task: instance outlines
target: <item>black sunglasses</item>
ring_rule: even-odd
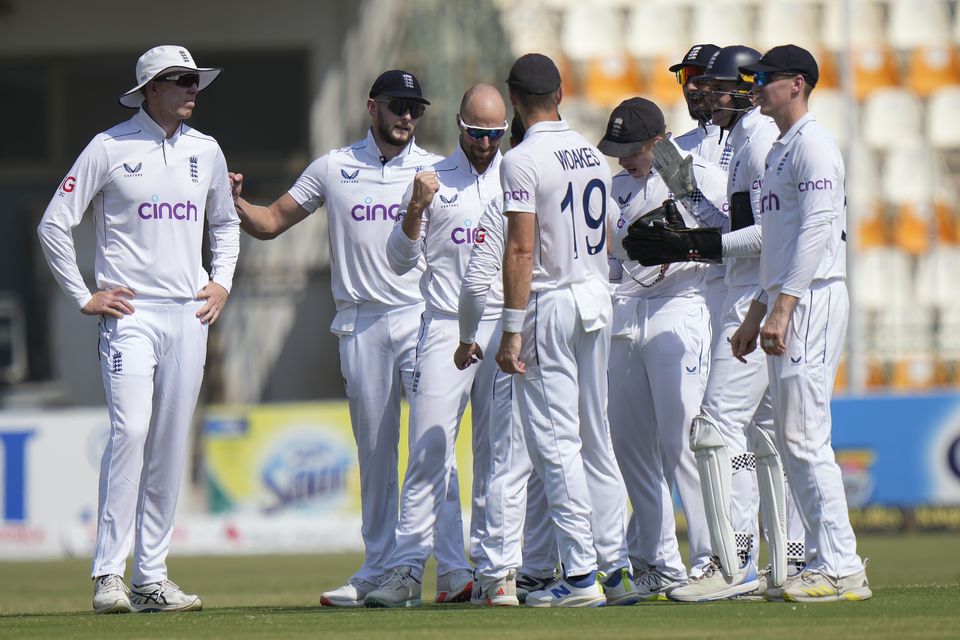
[[[169,81],[174,82],[175,85],[179,87],[188,88],[199,84],[200,79],[199,74],[193,73],[183,74],[167,76],[157,79],[161,81]]]
[[[422,117],[425,111],[425,104],[411,100],[399,98],[394,98],[389,100],[377,100],[377,102],[385,103],[388,109],[395,115],[401,117],[408,112],[414,120]]]

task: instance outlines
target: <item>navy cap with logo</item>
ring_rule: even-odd
[[[510,88],[523,93],[537,95],[549,94],[557,91],[561,84],[560,74],[554,62],[547,56],[537,53],[528,53],[517,59],[511,68],[509,75],[506,81]]]
[[[374,98],[381,96],[409,99],[427,105],[431,104],[423,96],[419,80],[412,73],[401,70],[389,70],[382,73],[374,82],[370,90],[369,97]]]
[[[614,109],[610,116],[605,135],[597,146],[603,154],[613,157],[624,157],[637,153],[648,140],[665,131],[665,122],[662,110],[654,103],[644,98],[636,97],[624,101]]]
[[[774,47],[767,52],[755,63],[739,67],[742,73],[753,74],[758,72],[775,73],[790,73],[804,76],[811,86],[815,86],[819,78],[819,72],[817,63],[812,54],[804,48],[791,44]]]
[[[684,57],[682,61],[669,67],[669,72],[676,72],[686,66],[692,66],[706,69],[711,59],[720,49],[717,45],[711,44],[698,44],[691,47],[691,48]]]

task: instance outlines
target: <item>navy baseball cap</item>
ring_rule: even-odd
[[[684,57],[682,61],[669,67],[669,72],[676,72],[686,66],[692,66],[706,69],[713,55],[721,49],[715,44],[698,44],[691,47],[691,48]]]
[[[597,145],[598,149],[607,156],[616,157],[624,157],[637,153],[646,142],[665,130],[665,121],[661,109],[652,101],[638,97],[624,101],[614,109],[610,116],[604,137]]]
[[[766,52],[756,63],[739,67],[741,73],[754,74],[758,72],[775,73],[790,73],[804,76],[811,86],[815,86],[819,78],[819,72],[817,62],[811,53],[805,49],[796,45],[790,44],[775,47]]]
[[[547,56],[537,53],[529,53],[518,58],[512,66],[506,82],[510,88],[527,94],[540,95],[550,94],[557,91],[561,84],[560,74],[554,62]]]
[[[419,80],[412,73],[401,70],[389,70],[382,73],[374,82],[370,90],[369,96],[371,99],[380,96],[409,99],[427,105],[431,104],[423,96]]]

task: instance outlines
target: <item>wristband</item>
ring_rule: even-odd
[[[521,333],[526,312],[526,309],[514,309],[505,307],[502,311],[502,328],[503,332],[512,333]]]

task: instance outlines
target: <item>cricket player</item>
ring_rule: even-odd
[[[450,156],[428,170],[417,174],[401,205],[402,220],[395,227],[385,247],[390,266],[401,275],[415,268],[424,256],[427,264],[422,279],[427,305],[420,330],[410,406],[410,459],[403,485],[396,546],[388,562],[389,579],[365,597],[367,607],[407,607],[421,604],[422,569],[433,547],[433,532],[455,463],[454,443],[468,399],[471,405],[474,463],[473,506],[471,528],[471,558],[475,564],[481,560],[480,543],[485,536],[484,499],[489,463],[488,424],[491,416],[497,367],[491,359],[478,366],[459,371],[450,356],[458,343],[459,329],[457,310],[461,283],[473,244],[485,242],[486,231],[478,223],[489,202],[502,198],[499,176],[501,157],[498,146],[507,129],[505,104],[497,88],[481,84],[470,88],[463,97],[456,119],[460,134],[457,147]],[[439,603],[469,600],[473,579],[472,572],[462,570],[445,585],[438,585],[438,592],[447,594]],[[485,350],[495,350],[500,308],[495,303],[479,322],[477,339]],[[500,394],[499,416],[510,416],[510,394]],[[495,290],[494,300],[503,294]]]
[[[138,110],[132,118],[94,137],[78,158],[48,206],[38,228],[41,245],[55,279],[85,315],[99,315],[99,358],[111,427],[101,463],[96,538],[92,567],[94,586],[93,608],[98,613],[201,610],[203,602],[169,580],[166,565],[192,418],[201,385],[209,325],[218,320],[229,294],[239,250],[239,223],[231,198],[225,158],[217,142],[185,124],[196,108],[198,93],[216,79],[221,68],[198,68],[189,52],[181,46],[163,45],[147,50],[136,63],[137,85],[118,99],[123,106]],[[88,207],[92,207],[97,233],[95,268],[97,290],[91,294],[78,269],[72,234]],[[201,263],[204,222],[209,226],[212,272],[208,275]],[[132,591],[127,588],[122,577],[133,541]]]
[[[557,113],[562,94],[560,74],[552,60],[540,54],[526,54],[513,63],[508,80],[510,101],[528,129],[524,140],[503,159],[504,212],[509,222],[504,257],[504,293],[503,330],[497,360],[503,372],[519,375],[518,390],[530,457],[545,486],[552,519],[556,525],[563,575],[545,589],[528,594],[525,604],[540,607],[583,607],[636,602],[625,539],[626,494],[612,448],[606,414],[611,302],[607,287],[607,215],[610,186],[610,170],[597,148],[569,128]],[[597,579],[597,569],[608,575],[602,591]]]
[[[243,174],[232,174],[236,204],[243,229],[262,240],[276,237],[327,203],[332,289],[338,310],[330,329],[339,339],[340,369],[345,381],[352,426],[357,445],[360,477],[364,563],[345,585],[320,595],[323,606],[362,607],[366,596],[378,587],[394,548],[398,509],[398,452],[401,388],[412,397],[417,338],[425,305],[419,285],[424,266],[420,265],[401,276],[393,273],[384,250],[400,209],[403,195],[415,175],[442,159],[416,145],[414,132],[429,103],[424,97],[419,80],[406,70],[388,70],[373,81],[366,107],[372,123],[365,139],[327,154],[312,162],[287,193],[268,206],[255,206],[241,197]],[[455,476],[451,474],[451,489],[437,524],[436,555],[440,576],[468,569],[464,553],[459,497]]]
[[[780,133],[767,156],[761,187],[762,243],[760,276],[763,292],[730,342],[735,355],[743,358],[756,348],[757,333],[767,357],[777,446],[782,456],[786,475],[806,528],[808,565],[802,573],[787,580],[782,592],[785,601],[822,602],[869,599],[872,595],[862,559],[856,553],[856,539],[850,524],[841,473],[831,446],[830,400],[847,327],[849,304],[846,282],[844,162],[835,141],[807,110],[808,99],[819,78],[818,64],[809,52],[793,44],[772,48],[755,63],[741,66],[741,73],[754,75],[754,91],[761,113],[773,119]],[[759,317],[767,311],[759,331]]]
[[[677,542],[671,488],[676,486],[686,514],[692,571],[697,576],[710,562],[711,552],[695,460],[686,443],[687,426],[700,407],[709,368],[711,333],[705,297],[705,266],[693,263],[645,267],[630,259],[622,244],[630,226],[650,212],[670,208],[669,222],[692,228],[724,224],[726,174],[714,164],[697,157],[691,160],[700,195],[675,204],[663,178],[654,168],[653,149],[658,142],[670,140],[662,112],[651,100],[631,97],[612,111],[599,150],[618,159],[623,169],[612,178],[612,193],[621,210],[614,228],[612,250],[617,261],[610,278],[617,286],[613,300],[612,338],[609,371],[609,419],[614,448],[633,508],[631,526],[638,534],[628,537],[637,591],[644,600],[666,599],[666,593],[688,579]]]
[[[490,412],[488,430],[490,458],[486,488],[484,538],[480,541],[482,552],[476,567],[472,604],[491,606],[518,606],[532,590],[541,590],[554,579],[557,562],[555,535],[550,519],[542,481],[533,471],[523,432],[522,419],[514,392],[513,377],[497,370],[493,391],[495,410]],[[483,242],[474,243],[461,286],[458,307],[460,341],[454,354],[454,362],[458,369],[465,369],[484,360],[485,352],[476,339],[483,317],[493,309],[502,310],[502,281],[500,277],[505,236],[502,197],[489,203],[480,220],[479,227],[485,230]],[[511,126],[510,148],[522,142],[525,132],[522,121],[515,113]]]

